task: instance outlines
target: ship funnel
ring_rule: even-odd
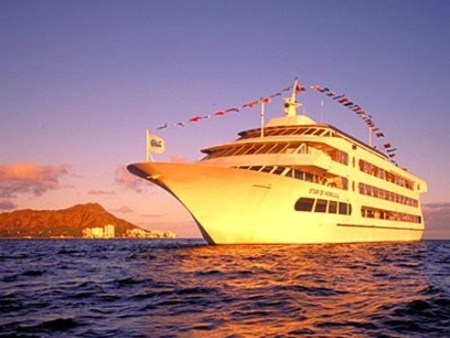
[[[297,103],[296,94],[304,90],[300,85],[299,85],[297,77],[294,82],[294,84],[292,88],[292,92],[290,97],[284,99],[284,112],[287,117],[292,117],[297,115],[297,107],[302,106],[302,104],[298,102]]]

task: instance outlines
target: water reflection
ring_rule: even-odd
[[[173,317],[164,313],[152,318],[165,329],[172,329],[174,333],[181,328],[198,334],[207,330],[207,335],[220,337],[232,335],[245,336],[316,334],[323,336],[344,336],[397,330],[398,322],[406,322],[404,318],[398,319],[395,309],[427,297],[420,294],[430,286],[425,273],[424,260],[427,251],[426,244],[420,243],[404,244],[361,244],[290,246],[210,246],[191,248],[174,253],[173,260],[163,275],[176,276],[176,288],[172,298],[177,301],[172,304]],[[386,327],[386,323],[392,323],[392,327]],[[411,318],[405,325],[415,321]],[[399,329],[404,330],[403,324]]]
[[[0,331],[6,335],[57,335],[98,337],[111,336],[156,337],[265,337],[270,336],[371,337],[443,337],[448,330],[450,301],[448,278],[450,274],[450,242],[311,245],[235,246],[205,246],[198,242],[106,241],[18,241],[0,245],[0,294]]]

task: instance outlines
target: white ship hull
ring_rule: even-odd
[[[318,184],[265,173],[202,164],[170,163],[146,163],[129,164],[128,169],[134,174],[157,184],[168,191],[182,203],[195,219],[205,240],[211,244],[264,244],[299,243],[336,243],[398,241],[416,241],[421,239],[423,232],[423,223],[414,225],[410,223],[380,219],[363,218],[360,214],[361,196],[353,192],[329,188]],[[353,205],[353,215],[344,215],[296,211],[294,207],[299,197],[316,198],[320,196],[328,196],[337,201],[345,201]]]

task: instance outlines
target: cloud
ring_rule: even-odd
[[[125,165],[121,165],[117,167],[114,173],[114,181],[120,186],[128,190],[132,190],[139,193],[146,190],[150,186],[147,181],[137,177],[132,174],[126,169]]]
[[[90,195],[114,195],[115,193],[115,191],[108,191],[96,190],[92,190],[87,193]]]
[[[120,213],[132,213],[135,211],[127,206],[123,206],[121,207],[116,209],[113,211]]]
[[[16,208],[18,206],[11,201],[12,200],[5,199],[4,200],[0,200],[0,210],[11,210]]]
[[[423,211],[426,212],[430,213],[449,214],[450,216],[450,202],[440,202],[438,203],[428,203],[423,205]]]
[[[16,198],[18,194],[31,193],[36,196],[40,196],[50,190],[54,190],[60,188],[59,179],[63,176],[68,174],[69,165],[65,165],[57,166],[41,165],[33,163],[15,163],[17,164],[4,165],[0,165],[0,198]]]
[[[440,203],[429,203],[423,205],[423,210],[425,222],[425,229],[424,238],[435,239],[450,239],[450,202],[444,202]]]

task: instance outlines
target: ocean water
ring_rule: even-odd
[[[200,240],[153,241],[149,240],[0,240],[0,337],[299,337],[450,337],[450,241],[426,241],[411,243],[312,245],[207,246]]]

